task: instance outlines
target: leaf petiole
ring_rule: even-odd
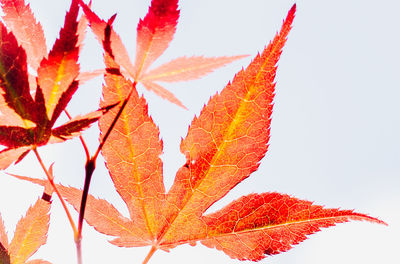
[[[36,156],[40,164],[46,175],[48,180],[59,198],[69,221],[74,233],[75,238],[77,234],[78,234],[76,226],[69,211],[63,198],[56,186],[53,180],[53,178],[45,166],[37,150],[36,146],[32,149]]]
[[[152,246],[149,252],[146,257],[142,263],[143,264],[147,264],[150,259],[153,255],[157,249],[155,246]]]

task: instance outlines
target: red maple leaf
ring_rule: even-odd
[[[44,36],[41,26],[34,18],[29,6],[25,4],[23,0],[1,0],[5,21],[15,34],[8,32],[5,26],[0,21],[0,87],[2,91],[0,98],[0,111],[2,115],[0,119],[0,144],[7,148],[0,152],[0,168],[4,169],[16,160],[20,160],[29,150],[48,143],[59,142],[73,137],[98,119],[103,113],[104,109],[74,119],[56,128],[52,128],[60,115],[65,109],[78,87],[77,79],[79,72],[78,58],[79,50],[78,41],[82,41],[86,21],[81,20],[81,26],[78,26],[77,18],[79,9],[78,0],[73,0],[70,9],[65,18],[64,26],[60,32],[60,36],[56,41],[51,51],[47,54]],[[34,82],[28,74],[28,63],[37,74]]]
[[[136,55],[134,64],[131,63],[128,53],[119,36],[113,29],[111,29],[110,44],[113,51],[115,62],[122,67],[121,71],[127,76],[131,78],[138,83],[142,83],[145,88],[151,91],[175,104],[185,108],[185,106],[173,94],[156,82],[160,81],[167,82],[174,82],[191,80],[199,78],[211,72],[216,69],[246,56],[219,57],[207,58],[201,56],[185,57],[178,58],[164,64],[154,69],[149,70],[150,66],[165,52],[173,38],[175,33],[179,17],[178,0],[152,0],[151,5],[145,17],[139,21],[137,28],[137,34]],[[89,21],[92,30],[102,45],[104,40],[104,32],[107,22],[101,19],[85,4],[80,0],[81,5]],[[87,80],[105,71],[96,71],[91,73],[86,73],[82,75],[82,79]]]
[[[132,94],[102,151],[115,188],[129,210],[129,217],[125,217],[111,203],[88,195],[85,220],[101,233],[115,237],[110,243],[123,247],[151,246],[151,250],[143,263],[147,262],[157,249],[168,250],[185,243],[193,245],[199,242],[209,247],[221,250],[232,258],[257,261],[267,256],[286,251],[320,229],[351,220],[363,220],[382,224],[386,224],[375,218],[349,210],[327,209],[309,202],[278,193],[249,194],[238,199],[215,213],[205,214],[206,210],[257,169],[268,148],[268,144],[275,85],[276,66],[294,18],[296,5],[290,11],[280,31],[262,53],[256,56],[247,68],[239,72],[221,93],[213,96],[197,118],[193,120],[186,137],[181,143],[181,151],[186,157],[186,162],[178,171],[173,185],[167,194],[164,186],[162,172],[162,142],[159,138],[159,131],[149,115],[145,99],[137,94],[132,82],[124,78],[114,57],[110,43],[111,27],[107,27],[104,41],[106,70],[102,104],[118,101]],[[59,185],[59,192],[79,211],[82,190]],[[100,119],[100,129],[103,134],[113,121],[112,114]],[[19,178],[43,185],[46,181]]]

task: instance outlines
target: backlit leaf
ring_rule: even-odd
[[[15,232],[14,237],[11,242],[9,248],[9,252],[11,259],[11,264],[22,264],[36,252],[39,248],[41,246],[45,244],[47,239],[47,234],[49,226],[50,216],[49,217],[50,207],[50,203],[39,198],[36,203],[31,207],[28,210],[25,217],[21,218],[17,225]]]
[[[0,152],[0,168],[4,169],[15,161],[19,162],[29,151],[29,148],[33,148],[47,144],[60,142],[78,135],[91,124],[99,119],[101,115],[107,112],[108,108],[99,110],[76,118],[53,129],[54,124],[65,109],[78,88],[79,67],[78,63],[79,49],[78,44],[83,40],[87,22],[85,18],[81,18],[79,25],[77,19],[79,8],[78,0],[72,0],[70,8],[66,15],[64,26],[61,30],[60,34],[48,56],[41,61],[37,77],[27,72],[27,60],[24,48],[20,46],[12,33],[8,31],[0,21],[0,87],[3,92],[0,98],[0,144],[7,148]],[[23,1],[11,1],[3,0],[3,6],[8,17],[6,20],[17,28],[20,42],[30,42],[36,40],[28,37],[26,30],[31,29],[33,33],[40,28],[40,24],[30,25],[25,28],[20,28],[14,25],[22,22],[12,17],[23,11],[27,17],[25,23],[34,21],[29,6],[25,6]],[[36,56],[35,50],[36,44],[30,43],[34,50],[30,50],[30,56]]]
[[[137,29],[137,40],[135,65],[131,64],[128,54],[120,38],[111,27],[110,38],[110,46],[115,62],[121,67],[120,72],[137,82],[141,82],[145,88],[155,93],[161,97],[181,107],[186,108],[173,94],[153,81],[168,81],[172,82],[190,80],[199,78],[226,64],[242,57],[243,56],[209,58],[201,57],[181,57],[163,65],[156,69],[148,71],[148,69],[158,57],[162,55],[169,45],[174,35],[179,17],[178,0],[153,0],[147,14],[142,21],[140,19]],[[104,47],[106,22],[98,17],[90,8],[81,1],[81,5],[89,21],[91,27],[97,38]],[[91,73],[85,73],[79,78],[85,81],[90,78],[96,77],[99,71]],[[114,15],[110,20],[110,27],[115,17]]]
[[[41,25],[36,20],[30,8],[29,4],[25,6],[24,0],[1,0],[3,10],[4,14],[3,18],[7,25],[15,35],[20,44],[26,52],[29,65],[35,70],[37,69],[41,61],[47,54],[46,42]]]
[[[268,149],[275,85],[276,66],[284,46],[294,18],[296,5],[289,11],[280,31],[262,53],[257,55],[246,69],[241,70],[219,94],[214,95],[190,125],[187,136],[181,141],[181,151],[186,157],[186,162],[178,171],[171,189],[166,193],[163,182],[161,154],[163,148],[158,129],[149,115],[146,101],[136,93],[136,85],[139,80],[148,88],[162,95],[166,90],[154,81],[173,81],[196,78],[223,63],[223,59],[180,58],[148,73],[147,68],[166,48],[174,33],[179,15],[176,1],[153,0],[148,13],[138,26],[138,45],[135,75],[133,82],[125,78],[123,67],[115,55],[119,52],[113,48],[112,25],[115,15],[105,24],[86,7],[88,19],[99,35],[104,49],[105,68],[102,106],[119,104],[100,120],[101,140],[112,125],[117,112],[121,110],[121,114],[103,147],[102,153],[116,190],[128,208],[129,216],[125,216],[107,201],[88,195],[86,221],[98,231],[114,238],[111,243],[121,247],[151,246],[150,252],[143,263],[147,263],[152,254],[159,249],[167,251],[182,244],[194,245],[199,242],[222,251],[233,259],[257,261],[267,256],[286,251],[320,229],[351,220],[362,220],[382,224],[386,223],[375,218],[349,210],[327,209],[308,201],[277,193],[250,194],[239,198],[215,213],[205,214],[206,210],[257,169]],[[82,191],[76,188],[59,185],[60,193],[79,211]],[[15,177],[45,186],[46,181],[17,176]],[[5,136],[13,128],[3,128]],[[52,130],[53,136],[57,133],[57,128]],[[171,101],[172,95],[164,94]]]

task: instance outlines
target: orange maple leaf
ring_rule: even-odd
[[[191,80],[199,78],[211,72],[220,67],[247,56],[218,57],[208,58],[198,56],[177,58],[160,66],[155,69],[149,70],[149,67],[165,52],[173,38],[175,33],[179,17],[178,0],[152,0],[151,5],[145,17],[139,21],[137,29],[137,34],[136,55],[134,64],[131,63],[128,53],[119,36],[112,28],[110,38],[110,43],[114,58],[116,63],[122,67],[121,71],[124,75],[128,76],[138,83],[142,83],[145,88],[155,93],[159,96],[181,107],[186,108],[175,95],[156,82],[160,81],[169,82],[174,82]],[[81,5],[89,21],[92,30],[102,45],[105,39],[104,33],[107,23],[101,19],[85,4],[80,0]],[[104,71],[94,71],[94,72],[81,74],[84,81],[104,73]],[[113,21],[115,16],[109,20]]]
[[[9,244],[3,221],[0,214],[0,263],[9,264],[50,264],[50,262],[42,260],[35,260],[27,261],[40,247],[46,243],[50,217],[50,208],[51,204],[49,202],[39,198],[33,206],[29,208],[24,218],[21,218],[17,225],[12,241]]]
[[[268,144],[275,85],[276,66],[294,18],[296,5],[290,11],[280,31],[262,53],[256,56],[247,68],[239,72],[220,94],[213,96],[197,118],[193,120],[186,137],[181,143],[181,152],[186,155],[186,163],[178,170],[173,186],[166,194],[162,174],[162,142],[159,138],[159,130],[148,114],[147,105],[143,97],[139,97],[132,82],[124,78],[114,57],[110,43],[110,33],[104,39],[106,71],[102,105],[120,101],[132,93],[127,104],[102,150],[111,177],[117,191],[129,210],[129,217],[125,217],[111,203],[88,195],[85,220],[98,231],[116,238],[110,243],[123,247],[151,246],[151,250],[143,263],[147,263],[157,249],[168,250],[184,243],[195,245],[197,241],[209,247],[221,250],[232,258],[257,261],[267,256],[286,251],[320,229],[351,220],[363,220],[382,224],[386,224],[375,218],[348,210],[330,209],[278,193],[249,194],[238,199],[215,213],[205,214],[206,210],[257,169],[268,148]],[[81,189],[59,185],[59,191],[79,212]],[[100,119],[100,129],[103,135],[113,121],[112,114]],[[39,184],[45,185],[45,181],[35,181]],[[27,177],[21,179],[33,181]]]

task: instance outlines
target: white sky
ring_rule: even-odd
[[[296,4],[298,9],[293,28],[279,64],[270,148],[258,171],[238,186],[213,208],[217,208],[240,196],[253,192],[278,191],[331,207],[351,209],[377,217],[387,222],[389,227],[357,222],[344,224],[319,232],[287,253],[265,259],[258,263],[319,263],[398,263],[398,238],[400,234],[400,130],[399,77],[400,45],[398,12],[400,3],[394,0],[375,1],[347,0],[328,1],[300,0]],[[146,92],[152,117],[159,126],[164,143],[164,177],[167,187],[171,185],[176,171],[182,164],[183,158],[179,153],[180,138],[185,136],[191,120],[214,93],[221,90],[239,69],[247,66],[250,61],[275,35],[293,2],[288,0],[273,1],[269,0],[203,0],[199,1],[182,1],[180,21],[175,39],[158,64],[183,55],[197,55],[214,56],[248,54],[252,56],[221,69],[201,80],[167,85],[190,110],[185,111]],[[150,1],[93,0],[93,9],[104,19],[118,12],[115,25],[132,56],[135,50],[136,26],[138,19],[146,14]],[[6,175],[0,175],[0,209],[10,237],[18,220],[41,193],[42,189],[13,179]],[[52,219],[48,242],[34,257],[45,259],[57,264],[76,263],[76,254],[71,230],[56,198],[53,203]],[[85,225],[83,247],[85,263],[141,263],[149,248],[118,248],[108,243],[106,238]],[[55,176],[61,183],[83,187],[83,154],[78,141],[71,141],[65,150],[61,145],[39,149],[49,164],[55,161]],[[149,263],[243,263],[229,258],[222,252],[199,245],[178,247],[169,253],[157,252]],[[32,0],[30,5],[44,28],[49,46],[53,43],[63,22],[70,1]],[[100,77],[82,87],[69,107],[75,114],[95,109],[102,81]],[[91,193],[113,202],[120,211],[127,212],[113,189],[104,167],[100,166],[94,175]],[[101,68],[102,49],[89,32],[81,62],[82,69]],[[34,177],[42,177],[42,172],[32,156],[22,164],[9,170]],[[85,136],[93,152],[97,144],[97,129],[95,125]]]

